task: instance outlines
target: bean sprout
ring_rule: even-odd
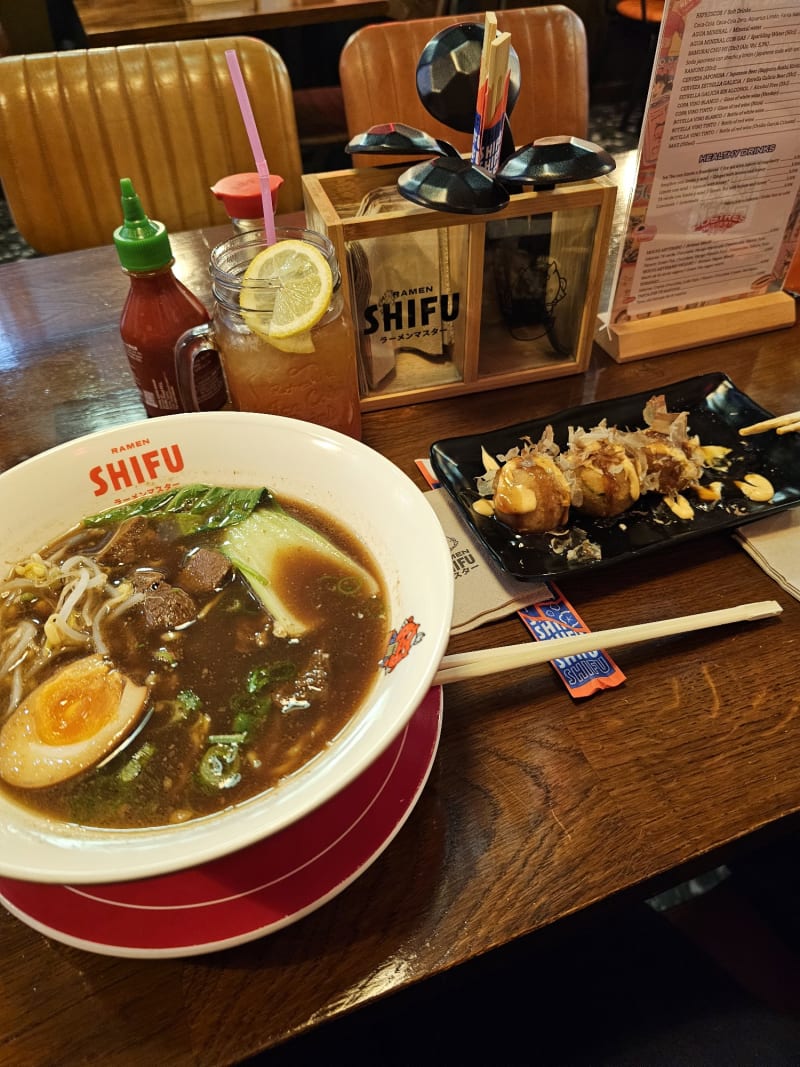
[[[131,593],[130,586],[127,586],[122,593],[111,599],[104,601],[99,610],[95,612],[92,624],[92,637],[96,650],[105,656],[108,652],[108,648],[101,631],[101,625],[123,613],[144,600],[144,593]]]
[[[55,557],[45,559],[35,553],[15,566],[7,580],[0,583],[0,614],[6,627],[13,627],[0,652],[0,679],[8,686],[9,708],[13,708],[31,687],[41,667],[54,656],[75,647],[94,645],[101,654],[108,655],[108,646],[102,635],[103,624],[142,601],[143,596],[133,592],[131,584],[116,585],[110,584],[108,571],[89,556],[75,553],[59,563]],[[30,619],[15,620],[15,615],[26,599],[36,599],[36,613],[40,619],[47,613],[43,623]]]
[[[19,663],[26,653],[27,647],[36,635],[36,627],[32,622],[24,620],[10,636],[8,643],[9,647],[5,652],[5,656],[0,662],[0,678],[18,667]]]

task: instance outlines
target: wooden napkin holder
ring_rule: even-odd
[[[362,409],[378,409],[581,373],[588,365],[609,244],[616,193],[615,185],[606,177],[558,186],[552,190],[515,193],[504,210],[486,215],[464,215],[421,208],[395,196],[397,178],[408,165],[364,168],[302,176],[307,226],[328,235],[334,245],[343,277],[345,298],[358,329]],[[359,214],[365,199],[383,204],[377,214]],[[440,285],[430,284],[434,268]]]

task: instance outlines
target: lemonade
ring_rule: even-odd
[[[314,351],[310,353],[280,351],[265,339],[228,317],[216,323],[215,331],[232,406],[240,411],[257,411],[304,419],[345,433],[356,438],[360,438],[360,416],[352,333],[346,315],[339,313],[311,330]]]
[[[268,246],[261,230],[241,234],[212,249],[210,268],[215,302],[212,325],[187,332],[175,348],[180,392],[188,407],[197,407],[192,365],[199,352],[212,346],[219,352],[231,404],[237,410],[262,412],[306,420],[359,438],[361,425],[356,362],[356,342],[341,290],[341,280],[333,246],[327,238],[307,230],[277,229],[277,242]]]

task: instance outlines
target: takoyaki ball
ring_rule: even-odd
[[[625,511],[638,500],[641,492],[641,479],[644,469],[637,452],[627,447],[623,436],[614,428],[608,429],[604,421],[592,430],[571,429],[568,449],[559,459],[571,487],[572,505],[577,509],[594,517],[614,517]]]
[[[498,519],[515,530],[528,533],[541,533],[562,528],[567,524],[571,497],[569,484],[552,457],[532,452],[507,460],[496,474],[493,494],[494,512]]]
[[[641,446],[646,465],[646,472],[643,482],[643,488],[648,491],[654,491],[662,495],[672,495],[697,484],[702,471],[702,465],[698,465],[683,449],[665,439],[661,439],[647,431],[642,436],[647,438]]]
[[[704,458],[698,437],[688,435],[688,412],[671,413],[667,411],[663,396],[655,396],[644,406],[644,418],[649,428],[629,435],[630,445],[640,451],[646,470],[642,483],[642,491],[654,491],[666,496],[672,495],[697,484],[703,472]]]

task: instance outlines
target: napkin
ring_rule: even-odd
[[[552,598],[552,590],[543,582],[522,582],[500,570],[492,561],[488,553],[479,543],[461,517],[446,489],[436,488],[424,494],[440,521],[450,546],[455,582],[454,607],[451,634],[464,633],[491,621],[506,617],[525,607]]]
[[[359,370],[361,391],[375,389],[395,369],[398,358],[417,357],[437,361],[448,359],[448,347],[454,343],[454,324],[442,318],[441,305],[427,312],[423,326],[415,301],[417,294],[427,294],[432,297],[451,293],[449,246],[449,238],[447,229],[431,229],[397,235],[362,239],[348,243],[348,264],[352,278],[357,317],[363,323],[369,321],[377,329],[360,331]],[[426,210],[411,204],[399,194],[395,185],[375,188],[364,196],[355,217],[371,216],[401,211],[407,214]]]
[[[785,590],[796,598],[800,599],[800,524],[800,508],[792,508],[735,530],[734,535],[748,554]]]

